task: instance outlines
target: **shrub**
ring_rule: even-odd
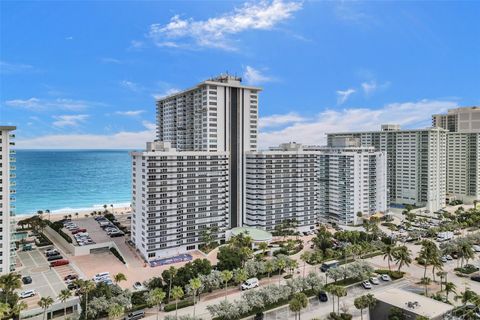
[[[366,254],[361,256],[362,259],[365,259],[373,257],[380,255],[382,255],[382,252],[380,251],[376,251],[378,252],[374,252]]]
[[[345,313],[338,314],[334,312],[331,312],[329,315],[328,319],[333,320],[350,320],[352,319],[352,315]]]
[[[60,221],[53,222],[47,221],[47,224],[63,238],[69,243],[71,243],[73,242],[70,236],[65,233],[62,229],[63,227],[63,223]]]
[[[453,270],[466,274],[470,274],[477,271],[476,267],[472,265],[465,265],[464,267],[456,268]]]
[[[113,247],[110,248],[111,253],[115,255],[123,264],[127,264],[126,263],[124,259],[118,251]]]
[[[184,308],[186,307],[193,306],[193,300],[187,299],[189,300],[182,300],[178,302],[178,309]],[[176,305],[175,303],[171,303],[164,306],[164,310],[165,312],[169,312],[174,310],[176,309]]]
[[[35,242],[35,243],[37,247],[41,247],[48,246],[53,244],[43,233],[39,233],[37,234],[37,238]]]

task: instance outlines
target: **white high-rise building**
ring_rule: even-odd
[[[11,147],[15,145],[13,141],[14,135],[12,132],[17,128],[13,126],[0,126],[0,274],[9,273],[15,269],[15,249],[12,235],[15,231],[15,227],[13,219],[15,206],[12,202],[15,202],[15,184],[14,180],[15,176],[13,172],[15,168],[14,164],[15,160],[14,155],[15,151]]]
[[[216,229],[214,236],[218,242],[225,239],[225,231],[229,226],[228,222],[229,208],[229,187],[228,156],[226,152],[214,152],[188,151],[180,152],[170,146],[170,142],[147,143],[147,150],[140,152],[132,152],[132,205],[133,211],[131,235],[132,240],[145,259],[149,261],[174,255],[198,248],[202,241],[202,231],[211,231]]]
[[[372,147],[379,151],[384,151],[387,156],[387,179],[388,197],[390,204],[409,204],[421,207],[433,212],[445,207],[446,197],[446,172],[447,130],[438,128],[400,130],[399,125],[382,125],[382,130],[378,131],[347,133],[328,133],[328,144],[332,145],[333,139],[340,137],[360,138],[361,146]]]
[[[306,231],[314,228],[318,220],[318,154],[311,151],[304,151],[302,145],[288,142],[268,151],[254,152],[247,153],[246,160],[247,171],[246,182],[246,209],[244,217],[246,225],[271,231],[284,220],[289,219],[296,220],[299,231]]]
[[[246,152],[257,150],[258,128],[258,105],[260,88],[256,87],[243,85],[240,78],[227,75],[222,75],[202,82],[190,89],[170,95],[157,101],[157,137],[159,141],[170,142],[173,148],[182,151],[227,152],[229,159],[230,181],[230,227],[236,227],[242,224],[242,214],[245,204],[243,192],[245,188],[245,167],[244,158]]]
[[[470,204],[475,200],[480,200],[480,107],[464,107],[448,110],[447,114],[437,114],[432,116],[432,120],[433,126],[443,128],[449,130],[447,137],[447,197],[449,201],[456,200],[461,200],[465,203]]]

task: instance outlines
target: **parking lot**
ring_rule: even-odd
[[[111,239],[107,234],[99,225],[93,218],[87,218],[85,219],[73,220],[72,222],[76,224],[79,228],[84,228],[92,240],[96,243],[102,243],[109,242],[112,240]],[[74,238],[70,231],[63,229],[67,234],[71,235],[72,239]]]
[[[38,308],[38,302],[40,298],[50,296],[55,300],[60,292],[62,290],[66,288],[63,278],[68,274],[75,273],[70,265],[53,268],[49,268],[49,263],[45,257],[42,250],[37,249],[37,250],[22,252],[18,252],[18,256],[24,268],[20,270],[21,277],[28,276],[32,277],[32,283],[23,285],[20,291],[30,290],[34,290],[38,293],[33,297],[24,299],[30,309],[34,308]]]

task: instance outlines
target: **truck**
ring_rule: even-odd
[[[331,268],[335,268],[337,267],[339,262],[336,260],[330,260],[332,261],[327,261],[322,264],[320,268],[321,271],[324,272],[325,272]]]
[[[441,242],[453,239],[454,233],[450,231],[446,231],[448,232],[439,232],[437,235],[437,241]]]

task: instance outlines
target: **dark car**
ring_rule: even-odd
[[[254,317],[254,320],[263,320],[264,318],[264,314],[260,312],[261,313],[257,313]]]
[[[53,261],[63,259],[63,257],[62,256],[58,254],[58,255],[48,257],[47,260],[48,261]]]
[[[470,279],[474,281],[480,282],[480,275],[472,275]]]
[[[65,281],[70,280],[74,280],[78,279],[78,275],[74,274],[70,274],[64,277],[64,279]]]
[[[24,276],[22,279],[23,284],[28,284],[32,283],[32,278],[29,276]]]
[[[144,310],[137,310],[139,311],[134,311],[128,314],[125,318],[125,320],[133,320],[140,319],[144,318],[145,314]]]
[[[46,253],[46,257],[48,257],[55,256],[61,254],[56,250],[52,250],[54,251],[50,251]]]
[[[71,283],[67,285],[67,288],[70,290],[74,290],[79,288],[77,284],[73,283]]]
[[[321,302],[326,302],[328,301],[328,297],[325,291],[321,291],[318,293],[318,297]]]

